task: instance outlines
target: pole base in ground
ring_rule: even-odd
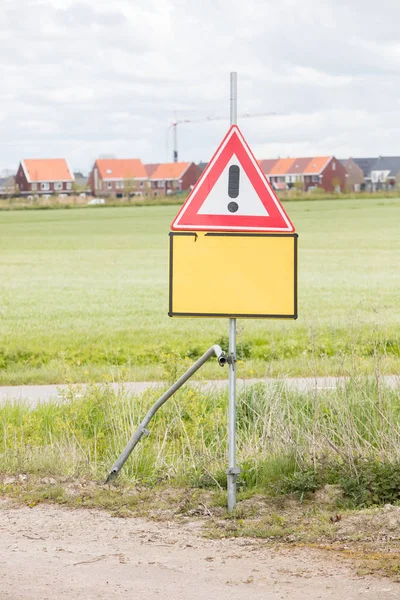
[[[229,512],[233,511],[236,507],[236,497],[237,477],[240,473],[240,469],[238,468],[227,469],[227,490],[228,510]]]

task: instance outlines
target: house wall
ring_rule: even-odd
[[[180,191],[189,191],[193,185],[194,186],[201,175],[202,172],[200,167],[194,163],[192,163],[185,172],[181,179],[169,180],[150,180],[151,186],[151,195],[156,196],[169,195],[167,194],[176,193]]]
[[[175,180],[156,180],[154,181],[150,181],[151,191],[151,195],[156,196],[162,196],[167,195],[171,193],[176,193],[180,191],[180,186],[179,181]]]
[[[269,176],[269,179],[270,183],[274,184],[281,183],[285,183],[285,176],[279,176],[273,175],[275,176]]]
[[[344,191],[346,188],[346,171],[342,164],[334,157],[329,161],[329,162],[322,173],[321,183],[321,187],[327,192],[334,191]]]
[[[87,183],[88,191],[92,193],[92,195],[96,196],[96,192],[102,196],[102,192],[96,189],[95,183],[99,183],[99,182],[95,180],[99,178],[97,177],[96,179],[95,174],[95,169],[97,169],[97,163],[95,162],[90,173],[88,177]]]
[[[322,175],[304,175],[304,179],[303,186],[304,191],[308,191],[310,188],[317,187],[322,188]]]
[[[134,180],[136,179],[128,180],[102,180],[99,175],[99,182],[100,190],[95,190],[93,195],[99,194],[103,195],[128,195],[149,193],[149,184],[147,180]]]
[[[191,186],[195,185],[201,174],[201,170],[198,165],[192,163],[187,170],[182,178],[182,185],[181,190],[186,191],[190,190]]]
[[[307,191],[313,187],[318,187],[325,191],[330,192],[335,191],[340,188],[342,192],[346,189],[346,171],[342,164],[334,157],[333,157],[326,166],[323,172],[318,175],[304,175],[304,190]]]
[[[334,157],[333,157],[326,166],[324,170],[318,175],[304,175],[304,190],[307,191],[312,187],[318,187],[328,192],[336,191],[337,190],[344,191],[346,184],[346,171],[342,164]]]
[[[110,179],[104,180],[102,179],[96,162],[95,162],[88,177],[87,184],[88,191],[90,191],[93,196],[109,196],[135,194],[150,194],[150,184],[148,180],[143,180],[131,179],[122,181],[121,179],[115,180]]]
[[[346,173],[346,190],[349,191],[356,192],[360,191],[364,188],[365,184],[364,174],[362,170],[352,158],[346,160],[343,165],[345,169]]]
[[[30,183],[26,183],[25,188],[22,190],[20,187],[20,191],[25,193],[40,194],[49,194],[71,193],[73,190],[72,182],[34,182]],[[42,184],[46,186],[46,189],[42,189]]]
[[[372,182],[370,185],[370,190],[374,192],[377,191],[393,191],[396,189],[397,183],[397,178],[392,176],[388,176],[382,181]]]
[[[21,164],[20,163],[16,176],[16,185],[18,186],[18,190],[22,193],[23,192],[28,192],[30,191],[28,182],[27,182],[24,171]]]

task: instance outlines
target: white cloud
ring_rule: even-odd
[[[280,0],[164,0],[80,0],[3,0],[0,16],[0,70],[3,78],[0,93],[0,169],[16,167],[21,158],[31,156],[65,156],[75,168],[89,169],[94,158],[103,152],[122,156],[139,156],[146,161],[166,160],[173,152],[168,127],[174,116],[195,121],[178,126],[179,152],[183,159],[208,160],[228,126],[230,70],[239,71],[239,113],[279,113],[275,116],[241,120],[240,126],[259,157],[313,154],[359,155],[400,154],[397,143],[400,111],[400,47],[397,28],[400,17],[400,4],[387,0],[377,3],[370,0]],[[225,114],[226,121],[202,122],[198,119]]]

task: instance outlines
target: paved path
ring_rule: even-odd
[[[2,500],[0,515],[0,600],[110,600],[139,598],[143,600],[166,599],[173,600],[332,600],[394,600],[400,598],[400,584],[389,580],[356,575],[350,564],[336,559],[332,554],[306,548],[277,550],[266,547],[261,540],[241,539],[205,539],[201,534],[201,522],[182,519],[159,522],[151,522],[133,518],[117,518],[95,510],[75,510],[49,505],[40,505],[34,508],[11,508]]]
[[[83,394],[88,385],[84,384],[75,385],[52,385],[0,386],[0,403],[8,400],[15,401],[26,401],[33,405],[55,399],[62,398],[64,393],[70,389]],[[238,379],[238,387],[248,386],[257,383],[264,383],[268,386],[283,385],[290,390],[305,391],[318,391],[335,388],[345,384],[348,378],[342,377],[318,377],[310,378],[264,379]],[[165,382],[129,382],[109,384],[114,390],[121,390],[130,394],[139,394],[152,387],[156,388],[166,387]],[[227,380],[204,381],[193,381],[190,385],[222,389],[227,386]],[[381,381],[392,388],[400,387],[400,376],[394,375],[381,377]]]

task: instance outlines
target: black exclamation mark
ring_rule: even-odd
[[[237,165],[233,165],[229,167],[228,190],[228,196],[231,198],[237,198],[239,194],[240,173],[240,169]],[[238,211],[239,207],[238,203],[233,201],[228,204],[227,209],[228,207],[229,212],[234,213]]]

